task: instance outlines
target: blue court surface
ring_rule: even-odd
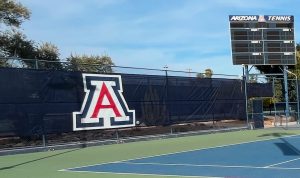
[[[122,161],[88,166],[68,169],[64,171],[108,173],[122,174],[143,175],[168,176],[191,177],[216,177],[239,178],[264,178],[269,177],[276,178],[300,177],[300,136],[288,136],[274,139],[229,145],[210,148],[173,153],[168,154]]]

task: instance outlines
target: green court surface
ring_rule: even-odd
[[[139,158],[157,155],[186,151],[219,146],[233,144],[248,142],[259,140],[264,140],[294,135],[300,135],[300,130],[268,129],[262,129],[260,130],[246,130],[231,132],[184,137],[147,141],[110,145],[90,147],[85,148],[64,150],[33,153],[4,156],[0,156],[0,177],[3,178],[97,178],[133,178],[137,177],[154,178],[160,178],[165,176],[157,175],[125,174],[81,172],[60,171],[60,170],[71,168],[105,163]]]

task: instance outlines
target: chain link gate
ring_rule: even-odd
[[[288,88],[288,97],[289,99],[287,112],[286,109],[286,102],[283,96],[284,96],[283,82],[283,78],[276,77],[278,78],[272,78],[273,88],[274,98],[273,96],[274,103],[273,101],[274,115],[274,126],[277,127],[284,127],[288,128],[299,127],[299,89],[298,82],[297,78],[293,79],[294,78],[290,78],[287,80]]]
[[[282,127],[287,129],[290,128],[296,128],[300,127],[299,120],[299,83],[297,79],[296,75],[290,75],[287,81],[288,89],[288,110],[286,111],[286,106],[284,86],[284,79],[282,74],[278,74],[274,76],[267,76],[263,74],[250,74],[249,77],[248,82],[245,83],[246,100],[247,108],[247,119],[248,127],[252,129],[256,128],[271,127]],[[272,90],[273,95],[268,97],[262,96],[254,96],[256,95],[260,95],[256,93],[255,88],[249,87],[256,83],[264,83],[272,86],[269,90]]]

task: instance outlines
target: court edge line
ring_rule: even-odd
[[[133,173],[122,173],[118,172],[120,173],[112,172],[103,172],[87,171],[74,171],[66,170],[64,171],[75,172],[87,173],[102,174],[110,174],[127,175],[134,175],[151,176],[168,177],[178,177],[195,178],[225,178],[223,177],[216,177],[200,176],[190,176],[180,175],[176,175],[160,174],[149,174]],[[65,170],[61,170],[59,171],[63,171]]]
[[[287,163],[299,160],[300,158],[296,158],[296,159],[289,160],[287,161],[281,162],[274,164],[266,166],[264,167],[268,168],[272,168],[272,166],[275,166]],[[300,169],[300,168],[299,167],[299,169]]]
[[[267,139],[257,140],[245,142],[236,143],[224,145],[210,147],[197,149],[181,151],[170,153],[161,154],[149,156],[146,156],[138,158],[134,158],[122,160],[109,162],[97,164],[93,164],[84,166],[81,166],[69,168],[58,170],[59,171],[65,171],[73,169],[83,168],[93,166],[100,166],[100,165],[116,163],[127,162],[133,160],[137,160],[142,159],[155,157],[169,155],[183,153],[195,151],[206,150],[216,148],[228,147],[230,146],[246,144],[251,143],[266,141],[273,140],[281,138],[287,138],[296,136],[300,136],[300,134],[294,134],[296,135],[292,135],[280,137],[269,138]]]
[[[204,165],[190,164],[173,164],[155,163],[140,163],[126,162],[122,162],[120,163],[114,163],[117,164],[124,164],[141,165],[147,165],[170,166],[176,166],[199,167],[207,167],[224,168],[242,168],[259,169],[269,169],[286,170],[300,170],[300,168],[290,168],[272,167],[266,167],[248,166],[239,166],[221,165],[209,165],[202,164]],[[299,157],[298,159],[300,159]]]

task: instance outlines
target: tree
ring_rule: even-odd
[[[6,58],[5,62],[2,58],[1,61],[0,66],[5,67],[14,67],[16,66],[10,64],[13,62],[17,62],[17,66],[20,67],[25,67],[23,66],[29,67],[33,67],[34,65],[33,61],[27,60],[20,60],[19,58],[27,59],[31,59],[35,57],[36,53],[34,43],[33,41],[27,39],[25,35],[20,32],[16,30],[12,30],[10,31],[5,31],[4,33],[0,33],[0,57],[5,57],[3,58],[9,57],[13,57],[14,59],[7,60]]]
[[[205,78],[205,74],[201,73],[197,73],[196,78]]]
[[[24,20],[28,20],[30,17],[31,12],[25,7],[20,3],[18,3],[13,0],[0,0],[0,23],[10,26],[19,27]]]
[[[9,66],[9,65],[6,60],[1,60],[0,58],[0,67],[4,67]]]
[[[204,73],[197,73],[196,78],[211,78],[213,74],[213,73],[212,69],[208,69],[210,68],[206,69],[205,69]]]
[[[7,31],[3,33],[0,34],[0,49],[1,53],[0,55],[4,57],[8,57],[12,56],[22,58],[35,58],[36,54],[35,45],[34,46],[34,41],[30,40],[28,40],[26,36],[20,32],[15,30],[11,30],[13,31]]]
[[[17,30],[20,26],[23,21],[30,19],[30,11],[20,3],[13,0],[0,0],[0,26],[4,25],[10,28],[1,28],[7,31],[0,31],[0,57],[10,57],[31,58],[35,56],[34,42],[25,38],[27,37]],[[10,66],[11,61],[7,60],[1,60],[0,66]],[[19,61],[20,64],[24,62]]]
[[[46,42],[39,45],[38,46],[36,50],[36,59],[40,60],[39,61],[39,68],[48,69],[62,69],[62,66],[60,62],[59,55],[60,55],[59,50],[57,46],[51,43],[47,42]]]
[[[59,56],[60,55],[59,50],[55,45],[48,42],[40,44],[41,45],[36,45],[34,41],[28,40],[26,36],[17,30],[11,30],[0,34],[0,57],[13,57],[17,59],[19,58],[24,59],[23,61],[26,67],[33,68],[37,68],[35,60],[39,60],[39,67],[42,68],[60,69],[62,68],[60,63],[58,63],[60,61]],[[40,60],[52,61],[57,63],[53,63],[43,61]],[[0,63],[0,66],[5,66],[2,64]]]
[[[10,28],[6,29],[6,31],[0,31],[0,57],[12,57],[17,59],[13,60],[18,60],[17,58],[30,59],[38,59],[52,61],[59,61],[59,53],[58,48],[54,45],[50,43],[43,43],[37,46],[33,40],[28,40],[26,36],[20,31],[18,29],[24,20],[28,20],[30,17],[30,11],[20,3],[13,0],[0,0],[0,25],[3,24]],[[26,64],[23,66],[30,67],[37,67],[35,60],[28,60],[20,61],[19,59],[18,63],[21,64]],[[44,63],[39,66],[46,68],[61,68],[59,63],[53,64],[55,63],[48,64]],[[8,66],[11,61],[1,59],[0,66]]]
[[[105,56],[91,55],[90,56],[86,55],[74,55],[70,54],[72,55],[68,58],[67,59],[68,62],[70,62],[70,67],[69,67],[71,70],[87,72],[106,73],[110,73],[114,71],[112,70],[111,66],[114,65],[114,64],[109,56]]]
[[[51,43],[47,42],[40,44],[37,48],[37,53],[36,58],[43,60],[52,61],[59,61],[59,54],[60,56],[59,50],[57,46]]]
[[[0,57],[12,57],[16,58],[15,60],[17,60],[19,64],[20,65],[24,66],[24,64],[28,67],[33,67],[33,62],[28,60],[21,61],[17,59],[17,58],[30,59],[31,59],[35,58],[36,54],[35,46],[33,41],[27,39],[25,35],[20,32],[16,30],[10,30],[12,31],[8,31],[1,33],[0,34]],[[11,66],[8,64],[12,61],[11,60],[7,60],[3,62],[3,60],[2,59],[2,64],[0,64],[0,66]]]
[[[257,83],[258,79],[257,75],[250,75],[249,78],[249,83]]]
[[[206,69],[205,70],[205,74],[204,72],[205,78],[211,78],[213,74],[213,73],[212,69],[208,69],[210,68]]]

